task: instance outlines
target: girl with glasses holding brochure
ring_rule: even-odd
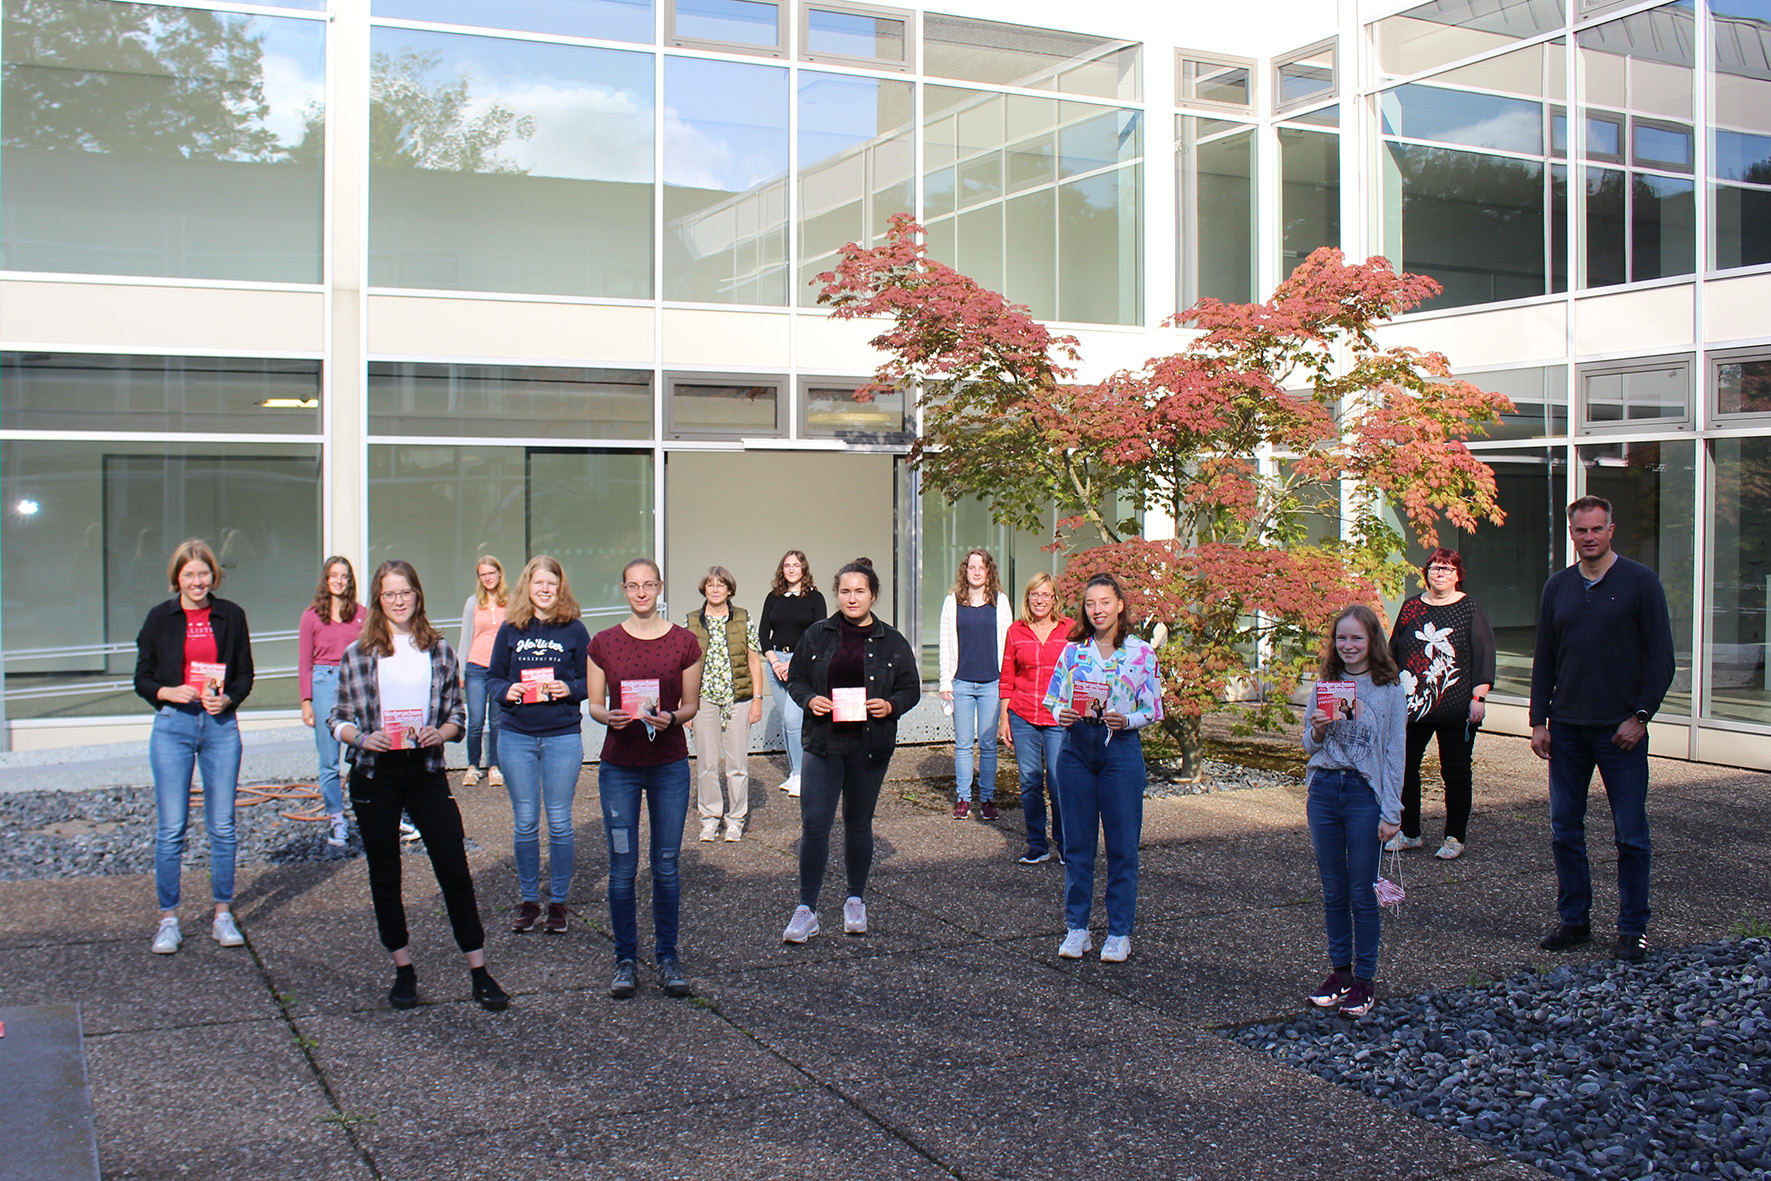
[[[636,890],[640,809],[643,801],[649,818],[656,970],[662,990],[669,996],[688,996],[693,991],[678,961],[679,859],[691,781],[684,727],[698,712],[702,650],[692,633],[658,613],[663,582],[658,565],[647,557],[628,562],[621,580],[631,615],[592,638],[589,649],[588,710],[594,720],[608,727],[598,774],[599,792],[609,847],[610,875],[608,895],[616,959],[608,995],[621,1000],[636,994],[638,941]]]
[[[403,812],[410,815],[422,838],[444,900],[454,937],[470,968],[472,999],[490,1011],[505,1010],[509,999],[485,968],[484,931],[466,855],[462,820],[445,775],[443,744],[460,737],[466,717],[457,655],[427,618],[417,572],[408,562],[383,561],[371,579],[367,612],[359,638],[346,649],[340,664],[337,698],[329,720],[336,738],[350,749],[349,788],[367,859],[372,900],[381,940],[397,968],[388,1003],[396,1009],[412,1009],[419,1002],[403,901],[399,823]]]

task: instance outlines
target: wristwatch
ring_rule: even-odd
[[[1634,718],[1645,725],[1650,721],[1650,714],[1645,710],[1638,710],[1633,713]]]

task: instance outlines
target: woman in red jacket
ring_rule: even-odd
[[[1074,621],[1058,612],[1055,583],[1050,573],[1036,573],[1025,586],[1021,613],[1008,630],[1001,665],[1000,696],[1007,704],[999,729],[1000,740],[1012,743],[1018,767],[1022,807],[1026,825],[1027,847],[1018,864],[1038,864],[1051,860],[1055,846],[1061,863],[1062,827],[1058,805],[1057,758],[1065,730],[1044,706],[1043,698]],[[1048,796],[1051,810],[1051,835],[1048,843],[1045,822]]]

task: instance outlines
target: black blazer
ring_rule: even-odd
[[[866,639],[864,659],[867,697],[890,700],[894,712],[883,720],[868,716],[863,723],[863,749],[871,755],[889,754],[895,745],[898,719],[917,705],[922,696],[920,669],[914,653],[903,635],[876,617]],[[793,651],[787,686],[789,694],[803,709],[812,696],[829,696],[829,664],[841,638],[835,616],[810,624]],[[803,721],[804,748],[815,753],[824,753],[833,730],[829,716],[819,717],[807,709]]]
[[[133,685],[137,694],[157,710],[163,703],[157,695],[159,688],[183,685],[186,618],[177,595],[154,606],[148,613],[137,639],[138,656]],[[254,683],[254,671],[247,620],[242,608],[230,601],[211,596],[211,620],[219,661],[228,667],[224,692],[231,702],[224,714],[232,711],[250,694]]]

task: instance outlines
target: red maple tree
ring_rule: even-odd
[[[1115,572],[1160,644],[1168,729],[1182,748],[1184,777],[1202,773],[1200,718],[1227,705],[1243,733],[1291,723],[1285,702],[1314,663],[1327,622],[1346,604],[1400,593],[1409,572],[1406,528],[1422,546],[1435,546],[1441,519],[1463,530],[1502,521],[1492,472],[1461,441],[1512,407],[1508,399],[1454,378],[1442,354],[1376,344],[1376,327],[1440,291],[1426,276],[1397,273],[1383,257],[1351,265],[1337,249],[1317,249],[1261,304],[1236,305],[1205,298],[1164,325],[1197,332],[1180,351],[1092,384],[1073,383],[1076,338],[1053,335],[1026,310],[926,254],[915,221],[900,213],[883,245],[845,247],[819,298],[839,318],[887,317],[891,324],[870,342],[887,356],[861,398],[889,388],[918,390],[924,425],[909,457],[925,484],[950,500],[981,496],[997,521],[1030,532],[1043,530],[1054,503],[1068,511],[1052,544],[1085,521],[1106,543],[1071,555],[1059,590],[1070,600],[1096,571]],[[1163,537],[1141,536],[1140,522],[1164,520]]]

